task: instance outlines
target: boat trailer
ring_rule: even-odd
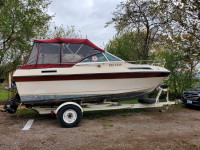
[[[162,85],[158,87],[158,89],[159,91],[156,97],[156,99],[152,100],[155,102],[150,104],[145,103],[131,104],[122,104],[119,102],[112,102],[106,101],[106,99],[101,103],[82,103],[78,104],[74,102],[66,102],[57,107],[32,107],[32,109],[38,111],[40,115],[41,114],[56,114],[57,118],[59,122],[62,127],[74,127],[78,125],[79,124],[83,114],[83,112],[92,111],[114,110],[121,109],[127,109],[146,108],[161,107],[165,105],[168,107],[168,105],[176,104],[175,101],[169,101],[169,93],[168,86],[166,85]],[[162,93],[162,92],[166,92],[166,101],[164,102],[160,102],[159,99]],[[149,101],[147,100],[149,99],[145,98],[146,101]]]
[[[122,104],[119,102],[114,102],[106,101],[106,98],[103,102],[99,103],[84,103],[80,102],[79,104],[75,102],[65,102],[58,106],[52,107],[44,106],[40,106],[28,108],[36,111],[40,114],[55,114],[57,117],[59,124],[63,127],[73,127],[77,126],[80,122],[82,118],[83,114],[83,112],[92,111],[112,110],[123,109],[127,109],[146,108],[161,107],[165,105],[167,106],[170,105],[175,104],[175,101],[169,101],[169,90],[167,85],[160,85],[157,89],[159,90],[157,95],[155,99],[142,98],[143,102],[144,103],[132,104]],[[21,103],[17,101],[16,102],[17,97],[15,96],[15,101],[11,99],[8,99],[5,104],[4,109],[3,107],[2,112],[15,113],[18,107],[18,105],[21,105]],[[166,101],[164,102],[159,102],[162,92],[166,92]],[[12,96],[14,91],[14,90],[9,88],[6,90],[10,91]],[[152,101],[149,104],[148,101]],[[138,101],[140,102],[140,98]]]

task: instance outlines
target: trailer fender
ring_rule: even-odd
[[[83,108],[78,104],[74,102],[66,102],[62,104],[56,109],[55,113],[56,115],[60,108],[62,108],[63,106],[70,105],[74,105],[80,108],[80,109],[83,114]]]

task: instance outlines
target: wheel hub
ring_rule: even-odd
[[[70,109],[66,110],[63,114],[63,119],[66,123],[70,124],[76,121],[77,117],[77,115],[76,111],[73,110],[73,109]]]

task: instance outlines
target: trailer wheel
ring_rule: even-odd
[[[82,118],[82,112],[80,108],[74,105],[66,105],[62,107],[61,107],[58,112],[57,115],[57,119],[59,123],[62,127],[70,128],[72,127],[76,127],[80,122]]]

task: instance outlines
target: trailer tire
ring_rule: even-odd
[[[66,105],[62,107],[58,110],[57,117],[57,119],[59,123],[62,127],[69,128],[76,127],[80,122],[82,118],[82,112],[80,108],[74,105]]]
[[[156,99],[152,98],[142,98],[138,99],[138,102],[146,104],[152,104],[156,102]]]

